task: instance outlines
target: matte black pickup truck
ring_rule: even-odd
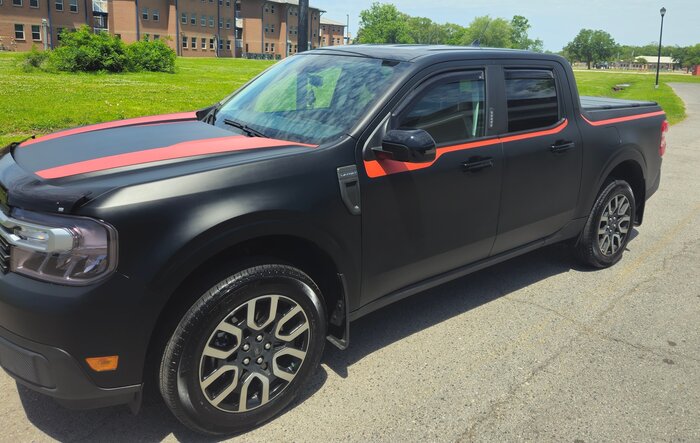
[[[558,56],[492,49],[419,46],[354,46],[311,51],[280,62],[216,105],[197,112],[131,119],[71,129],[7,146],[0,157],[0,364],[18,382],[70,406],[87,407],[127,404],[137,411],[145,388],[160,392],[168,407],[187,426],[202,433],[223,434],[245,431],[279,414],[299,392],[319,364],[326,340],[343,349],[349,344],[351,321],[397,300],[554,242],[567,241],[583,264],[602,269],[620,260],[634,226],[641,224],[647,199],[658,189],[667,125],[664,113],[656,103],[579,97],[570,65]]]

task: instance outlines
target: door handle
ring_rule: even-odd
[[[465,172],[476,172],[484,169],[493,166],[493,160],[490,156],[486,158],[477,158],[471,159],[466,162],[462,163],[462,166]]]
[[[550,146],[550,151],[554,153],[562,153],[567,151],[575,147],[575,143],[573,142],[558,142]]]

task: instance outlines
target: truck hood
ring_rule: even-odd
[[[200,171],[287,153],[310,150],[313,146],[275,139],[237,135],[228,130],[198,121],[194,113],[181,113],[117,121],[65,130],[23,142],[4,154],[0,162],[0,183],[5,191],[6,204],[48,210],[70,211],[75,206],[111,189]]]

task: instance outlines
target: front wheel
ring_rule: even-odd
[[[181,422],[197,432],[212,435],[239,433],[252,429],[279,414],[296,396],[318,366],[325,343],[325,313],[319,289],[307,275],[295,268],[283,265],[262,265],[242,270],[221,281],[214,279],[211,287],[185,314],[167,345],[162,360],[160,374],[160,389],[167,405]]]
[[[636,205],[634,194],[630,186],[626,181],[616,180],[606,185],[597,198],[582,232],[575,247],[576,255],[583,264],[597,268],[605,268],[613,265],[620,260],[629,240],[635,217]]]

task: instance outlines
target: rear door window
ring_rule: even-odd
[[[555,78],[553,72],[548,70],[505,70],[508,119],[508,132],[516,132],[548,127],[557,123],[561,119]]]

